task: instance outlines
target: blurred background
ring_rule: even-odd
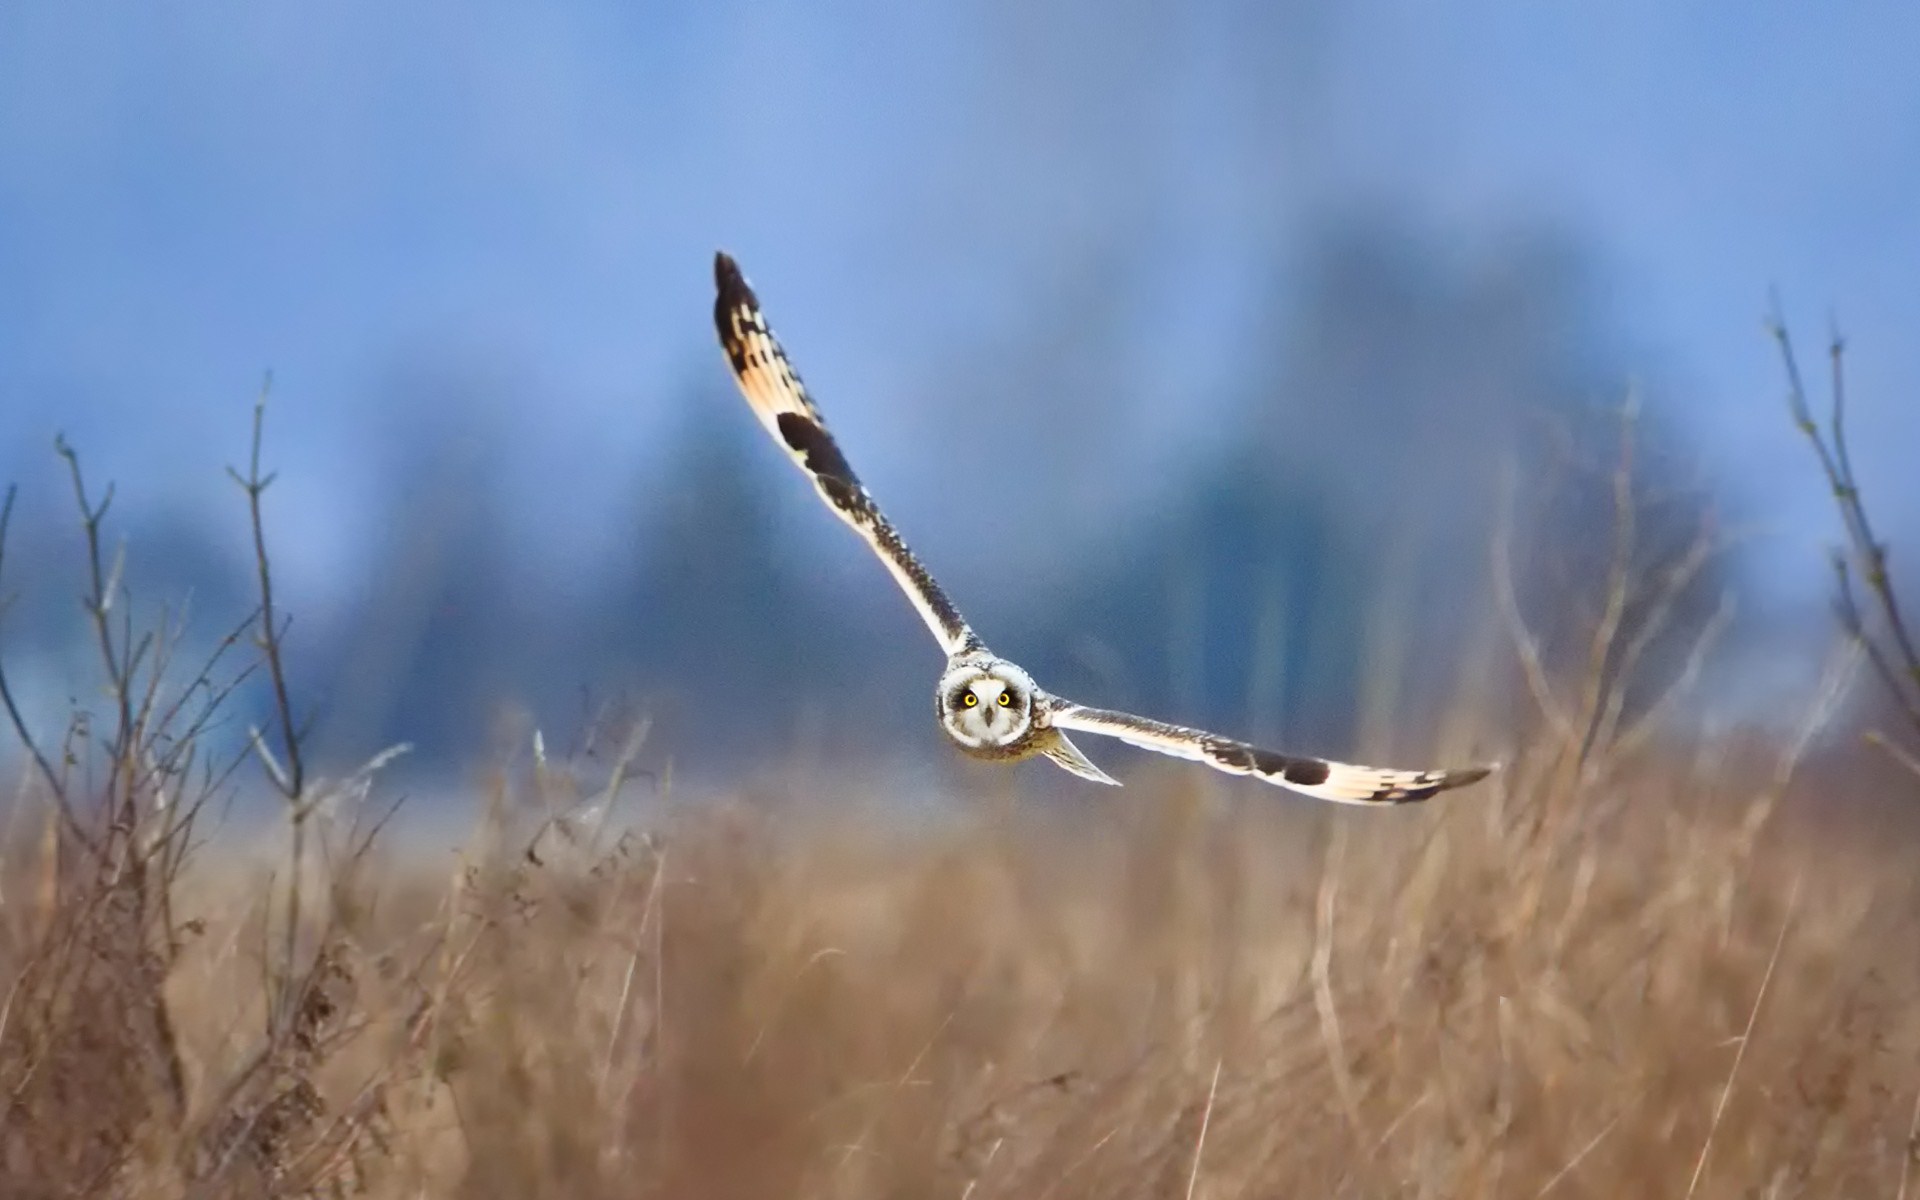
[[[190,636],[210,645],[252,605],[246,510],[224,467],[244,462],[252,401],[271,370],[268,518],[295,682],[320,757],[341,764],[408,740],[416,772],[457,775],[537,726],[561,746],[613,708],[650,716],[654,751],[688,778],[722,780],[801,755],[941,778],[953,760],[928,717],[939,656],[885,576],[763,435],[734,391],[711,333],[711,254],[735,253],[867,484],[988,640],[1062,693],[1321,752],[1428,752],[1439,706],[1509,668],[1489,549],[1506,529],[1519,599],[1544,627],[1597,606],[1623,402],[1634,396],[1643,566],[1680,561],[1702,527],[1718,548],[1685,591],[1669,662],[1724,610],[1727,636],[1682,719],[1733,724],[1795,715],[1831,634],[1821,551],[1837,534],[1825,490],[1783,409],[1783,375],[1763,326],[1775,293],[1815,367],[1832,319],[1850,336],[1857,470],[1893,541],[1920,539],[1920,284],[1920,10],[1888,0],[1827,7],[1145,0],[896,5],[580,4],[12,4],[0,9],[0,478],[18,481],[0,649],[37,718],[90,702],[76,520],[52,438],[64,431],[96,485],[118,484],[108,527],[140,605],[188,604]]]

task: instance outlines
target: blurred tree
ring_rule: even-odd
[[[777,534],[768,488],[781,465],[746,452],[746,440],[762,437],[731,390],[704,382],[690,389],[680,432],[658,473],[637,481],[635,553],[613,572],[614,581],[583,625],[600,632],[578,661],[596,664],[602,685],[631,684],[654,716],[677,761],[720,763],[749,751],[791,746],[796,738],[812,739],[827,727],[832,708],[863,706],[874,700],[864,682],[876,657],[897,655],[898,647],[873,645],[857,636],[847,616],[860,605],[822,605],[793,551]],[[797,473],[780,480],[799,506],[809,503]],[[825,510],[800,512],[810,525],[833,525]],[[845,537],[836,527],[810,533]]]
[[[1224,421],[1212,451],[1153,511],[1092,555],[1068,602],[1043,617],[1034,643],[1052,648],[1045,665],[1104,699],[1259,737],[1303,738],[1338,748],[1363,710],[1388,716],[1430,712],[1452,696],[1471,637],[1494,649],[1488,569],[1504,460],[1537,490],[1551,477],[1554,499],[1528,508],[1517,537],[1543,554],[1521,564],[1537,580],[1548,562],[1570,577],[1547,610],[1559,616],[1546,639],[1571,669],[1585,650],[1575,630],[1591,624],[1603,589],[1612,518],[1610,466],[1619,450],[1618,410],[1629,381],[1583,258],[1565,237],[1513,237],[1473,255],[1439,253],[1397,220],[1348,216],[1315,232],[1295,271],[1275,261],[1273,299],[1247,344],[1272,350],[1244,354],[1238,419]],[[1704,496],[1679,486],[1680,433],[1650,407],[1639,418],[1636,573],[1645,582],[1682,561],[1703,518]],[[1710,614],[1720,578],[1708,564],[1667,612],[1674,625],[1641,664],[1651,679],[1671,675],[1689,636]]]
[[[413,744],[410,769],[469,767],[484,748],[500,704],[526,699],[520,687],[539,671],[525,651],[539,644],[540,625],[554,618],[515,567],[518,557],[507,543],[502,476],[508,438],[499,435],[498,413],[518,399],[485,373],[431,364],[404,366],[387,386],[405,402],[388,406],[396,428],[378,441],[391,459],[374,560],[363,595],[343,624],[342,641],[328,646],[294,643],[305,662],[327,681],[319,730],[322,752],[359,759],[399,741]],[[452,432],[435,414],[462,413]]]

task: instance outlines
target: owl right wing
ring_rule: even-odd
[[[1492,767],[1415,771],[1386,769],[1283,754],[1206,732],[1124,713],[1086,707],[1055,698],[1050,709],[1053,727],[1106,735],[1147,750],[1202,763],[1229,774],[1250,776],[1324,800],[1359,805],[1394,805],[1425,800],[1437,792],[1477,782],[1490,774]]]
[[[981,644],[939,585],[913,555],[853,472],[763,315],[753,291],[733,259],[723,252],[715,254],[716,298],[714,316],[719,338],[739,387],[759,420],[811,480],[826,503],[862,536],[890,572],[949,657]]]

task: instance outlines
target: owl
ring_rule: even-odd
[[[767,322],[755,294],[733,259],[723,252],[715,257],[715,325],[729,366],[754,415],[811,482],[825,503],[863,538],[924,620],[947,660],[934,693],[935,714],[942,731],[962,753],[1002,763],[1042,756],[1072,773],[1103,784],[1118,785],[1068,737],[1070,732],[1104,735],[1150,751],[1198,762],[1220,771],[1253,778],[1324,800],[1361,805],[1390,805],[1417,801],[1485,778],[1494,767],[1441,770],[1392,770],[1282,753],[1209,732],[1073,702],[1043,690],[1026,670],[989,650],[909,548],[860,481]]]

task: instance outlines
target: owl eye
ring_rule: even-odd
[[[966,707],[975,707],[979,703],[978,696],[974,693],[968,690],[963,696],[961,703]]]
[[[1010,707],[1012,703],[1012,698],[1011,693],[1003,690],[998,697],[997,703],[1002,707]]]

